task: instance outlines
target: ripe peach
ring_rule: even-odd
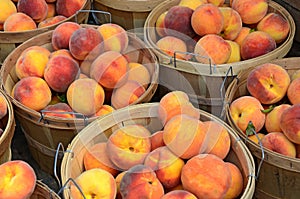
[[[212,154],[200,154],[193,157],[186,162],[182,169],[181,179],[184,190],[186,190],[192,193],[198,197],[196,198],[223,198],[228,190],[231,182],[231,175],[229,167],[225,163],[221,158]]]
[[[137,164],[142,164],[145,158],[151,150],[151,143],[150,138],[151,134],[148,129],[141,125],[133,124],[134,125],[129,125],[121,127],[113,132],[109,138],[107,144],[107,151],[109,155],[110,160],[119,168],[123,170],[126,170],[133,166]]]
[[[55,56],[63,55],[73,59],[75,60],[72,55],[68,49],[57,49],[59,50],[52,51],[49,58],[51,58]]]
[[[19,32],[19,31],[34,30],[38,27],[37,26],[33,19],[29,16],[23,13],[19,12],[16,12],[18,13],[11,14],[6,20],[3,25],[3,27],[4,31]]]
[[[66,17],[69,17],[75,14],[76,14],[76,12],[80,10],[83,6],[86,1],[84,0],[56,0],[56,9],[57,15],[62,15]]]
[[[4,24],[5,20],[11,15],[17,12],[17,9],[15,4],[10,0],[2,0],[0,3],[0,8],[1,12],[0,17],[0,24]],[[0,29],[0,30],[4,30],[2,29]]]
[[[102,106],[101,107],[95,114],[95,116],[102,116],[107,114],[110,113],[115,110],[112,106],[105,104]]]
[[[71,107],[75,111],[85,115],[92,115],[96,113],[102,106],[104,101],[105,95],[103,87],[100,85],[94,80],[90,78],[84,78],[80,79],[77,79],[71,83],[67,90],[67,99],[68,103]]]
[[[244,24],[253,24],[257,23],[267,14],[268,8],[268,4],[267,0],[234,0],[231,7],[239,13],[241,17]]]
[[[81,28],[82,27],[78,24],[74,22],[64,22],[56,27],[53,31],[51,41],[52,46],[54,50],[65,49],[69,49],[69,43],[71,35],[77,30]]]
[[[165,31],[164,20],[167,13],[167,11],[166,11],[162,13],[161,13],[157,19],[155,25],[155,29],[157,34],[161,37],[163,37],[167,35]]]
[[[208,2],[209,3],[210,3],[216,6],[221,7],[224,5],[225,1],[226,0],[207,0]]]
[[[262,112],[263,108],[259,100],[252,96],[241,96],[232,101],[229,108],[230,114],[235,124],[241,131],[245,133],[248,125],[250,121],[252,122],[255,128],[256,132],[258,132],[264,127],[265,119],[265,114]]]
[[[163,140],[163,130],[159,131],[158,131],[152,134],[151,135],[150,139],[151,143],[151,151],[155,150],[155,149],[160,147],[165,146],[165,144]]]
[[[292,81],[291,82],[287,90],[287,94],[289,101],[293,104],[300,104],[300,92],[299,94],[300,87],[300,78],[297,78]]]
[[[48,9],[46,10],[48,10],[47,14],[46,19],[49,18],[53,17],[57,15],[56,13],[56,9],[55,5],[56,7],[55,3],[50,2],[52,3],[46,1],[47,3]]]
[[[248,136],[248,139],[253,141],[255,143],[259,145],[261,143],[259,143],[261,140],[265,135],[266,134],[260,133],[255,134],[257,135],[253,134]]]
[[[283,132],[289,140],[297,144],[300,144],[300,127],[299,122],[300,108],[300,104],[295,104],[288,108],[282,113],[280,121],[280,126]]]
[[[34,170],[31,166],[31,165],[26,162],[22,160],[13,160],[4,163],[0,165],[0,185],[1,189],[0,194],[0,198],[21,199],[25,199],[30,198],[35,189],[36,183],[37,178]]]
[[[295,158],[296,156],[296,149],[294,143],[291,142],[283,133],[279,132],[272,132],[267,134],[262,138],[261,142],[263,147],[264,147],[271,150],[272,151],[279,153],[286,156],[293,157]]]
[[[48,11],[48,6],[45,0],[19,0],[17,4],[17,8],[18,12],[21,12],[26,14],[32,18],[35,22],[40,22],[46,19]]]
[[[241,57],[245,60],[257,57],[268,53],[272,51],[276,48],[276,43],[274,39],[267,33],[262,31],[256,31],[249,33],[245,38],[241,45]]]
[[[62,21],[68,19],[64,16],[61,15],[57,15],[49,18],[47,18],[42,21],[38,23],[38,28],[41,28],[53,25],[58,23]]]
[[[187,56],[185,54],[179,53],[180,52],[187,52],[187,47],[186,43],[182,40],[176,37],[170,36],[167,36],[163,37],[156,42],[156,46],[162,51],[168,55],[173,57],[176,56],[177,59],[183,59],[183,60],[187,59]],[[175,54],[175,52],[178,52],[176,55]]]
[[[258,66],[253,69],[249,74],[247,80],[247,89],[251,95],[258,99],[262,104],[273,104],[280,101],[286,94],[288,88],[290,83],[290,79],[289,75],[286,70],[279,65],[270,63],[266,63]]]
[[[116,199],[122,199],[122,197],[120,191],[120,184],[123,177],[127,171],[123,171],[119,173],[115,178],[116,183],[117,187],[117,192]]]
[[[16,84],[15,84],[12,90],[11,96],[25,106],[34,110],[38,111],[44,108],[50,103],[51,99],[51,91],[46,81],[41,78],[32,76],[31,76],[20,79]]]
[[[162,146],[150,152],[146,157],[144,161],[144,165],[149,166],[155,172],[157,177],[164,187],[165,188],[171,188],[176,186],[180,184],[181,170],[185,163],[182,159],[178,157],[169,150],[167,146]]]
[[[17,77],[20,79],[30,76],[43,77],[44,75],[44,71],[49,60],[50,52],[48,49],[40,46],[31,46],[24,50],[21,54],[17,60],[15,67]]]
[[[0,119],[1,119],[7,115],[8,109],[8,105],[6,100],[4,96],[2,95],[0,95]]]
[[[233,41],[239,44],[240,47],[242,43],[246,36],[251,32],[251,28],[250,28],[246,26],[242,26],[242,27],[239,33],[235,39]]]
[[[193,10],[194,10],[199,6],[205,3],[209,3],[208,2],[207,0],[180,0],[179,4],[177,5],[181,6],[185,6],[191,8]]]
[[[121,86],[126,82],[127,78],[128,67],[128,63],[126,59],[121,53],[114,51],[106,51],[100,55],[92,62],[90,70],[90,77],[94,79],[105,88],[109,88],[111,89],[116,88]]]
[[[221,11],[220,11],[219,7],[216,6],[212,4],[203,4],[196,9],[193,13],[191,19],[191,24],[193,29],[198,35],[203,36],[207,34],[217,34],[221,33],[222,30],[224,25],[224,18]],[[205,19],[206,20],[201,20],[201,19]]]
[[[240,45],[236,42],[231,40],[226,40],[224,41],[228,42],[231,48],[231,51],[230,56],[226,63],[230,63],[237,62],[241,61],[240,49]]]
[[[230,162],[225,162],[225,164],[229,167],[231,175],[231,182],[228,190],[225,195],[224,199],[236,198],[242,193],[243,189],[243,182],[244,182],[242,174],[240,169],[234,164]]]
[[[238,35],[242,27],[242,21],[240,16],[239,13],[230,7],[221,7],[219,8],[222,14],[224,19],[224,23],[223,28],[221,32],[221,36],[225,39],[228,40],[234,40]]]
[[[192,193],[185,190],[174,190],[172,191],[171,191],[162,196],[161,199],[197,199],[197,197],[193,194]]]
[[[104,50],[107,51],[113,51],[122,52],[127,48],[129,43],[129,39],[126,31],[124,28],[117,24],[110,23],[106,23],[99,26],[97,29],[100,33],[103,39],[104,45]]]
[[[65,103],[59,102],[60,103],[50,104],[48,105],[42,110],[44,115],[57,117],[66,118],[75,118],[75,115],[71,113],[73,113],[73,111],[69,105]]]
[[[156,176],[155,172],[149,167],[139,164],[130,168],[124,175],[120,183],[120,193],[123,199],[142,198],[160,199],[164,194],[164,189],[162,185]]]
[[[63,55],[58,55],[60,56],[55,56],[50,58],[45,69],[44,74],[44,78],[45,80],[48,84],[51,89],[57,92],[64,93],[62,92],[68,91],[67,90],[69,86],[74,80],[78,78],[80,71],[78,63],[73,59]]]
[[[199,40],[196,44],[194,51],[194,53],[199,55],[201,56],[195,56],[195,57],[199,62],[208,64],[210,59],[213,64],[223,64],[227,62],[231,54],[231,48],[229,43],[224,40],[221,36],[214,34],[207,34],[199,39]],[[218,48],[215,47],[218,46]]]
[[[134,62],[131,62],[129,63],[128,64],[129,69],[128,74],[128,80],[133,80],[138,82],[142,85],[143,85],[146,90],[149,84],[150,84],[151,78],[150,74],[147,68],[147,67],[142,64]]]
[[[280,127],[280,119],[283,112],[283,111],[292,106],[289,104],[281,104],[277,106],[270,112],[266,114],[265,128],[268,133],[275,132],[282,132],[282,131]]]

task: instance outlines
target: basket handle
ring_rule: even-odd
[[[60,189],[58,192],[58,195],[60,195],[62,191],[66,188],[67,184],[71,181],[79,191],[83,198],[86,199],[86,198],[81,188],[80,187],[73,178],[69,178],[66,182]]]
[[[71,114],[76,116],[76,118],[82,118],[84,121],[84,125],[87,126],[88,122],[88,117],[81,113],[76,112],[62,111],[56,111],[44,110],[40,110],[40,119],[39,117],[38,122],[44,121],[45,124],[49,124],[45,118],[45,113],[49,113],[62,114]]]
[[[225,93],[226,89],[225,88],[225,84],[229,76],[229,71],[230,73],[230,75],[233,81],[234,77],[233,74],[233,70],[232,66],[230,66],[225,75],[225,77],[223,81],[222,82],[220,89],[220,94],[223,104],[220,116],[220,118],[224,120],[225,122],[226,113],[225,115],[226,111],[225,104],[226,106],[225,97]]]

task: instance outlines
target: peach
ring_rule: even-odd
[[[103,48],[101,42],[102,44],[103,40],[99,32],[95,28],[89,27],[85,27],[87,28],[80,28],[74,31],[70,38],[69,39],[69,49],[71,53],[75,58],[79,60],[83,60],[88,56],[92,58],[96,57],[100,53],[101,53]]]
[[[283,112],[283,111],[292,106],[289,104],[281,104],[277,106],[268,113],[266,114],[265,127],[265,128],[268,133],[275,132],[282,132],[281,128],[280,127],[280,119]]]
[[[106,51],[97,57],[92,63],[90,67],[90,77],[94,79],[105,88],[109,88],[111,89],[119,87],[123,85],[127,80],[127,73],[129,69],[128,66],[128,62],[124,56],[120,53],[115,51]]]
[[[181,6],[185,6],[191,8],[193,10],[194,10],[199,6],[203,4],[208,3],[208,1],[206,0],[180,0],[179,4],[177,5]]]
[[[207,34],[199,39],[199,40],[196,44],[194,51],[194,53],[199,55],[201,56],[195,56],[196,60],[202,63],[209,63],[209,58],[213,64],[222,64],[226,63],[229,59],[231,54],[231,47],[229,43],[224,40],[221,36],[214,34]],[[217,48],[215,47],[218,46]]]
[[[300,78],[297,78],[292,81],[291,82],[287,90],[287,96],[289,100],[291,103],[292,104],[300,104],[300,92],[299,94],[300,88]]]
[[[183,159],[188,159],[205,151],[206,147],[205,141],[206,133],[203,122],[198,119],[193,118],[187,115],[182,114],[180,115],[175,115],[168,121],[164,127],[163,140],[165,144],[174,154]]]
[[[50,3],[46,1],[47,3],[48,9],[46,10],[48,10],[46,18],[50,18],[56,16],[56,10],[55,3],[50,2],[52,3]]]
[[[136,124],[131,125],[123,126],[113,132],[109,138],[107,144],[107,151],[109,155],[110,160],[119,168],[123,170],[127,170],[131,167],[138,164],[142,164],[147,156],[151,149],[151,143],[150,138],[151,134],[149,130],[143,126]]]
[[[230,56],[226,63],[232,63],[241,61],[240,49],[240,45],[236,42],[231,40],[226,40],[224,41],[228,42],[231,48],[231,51]]]
[[[12,91],[11,96],[25,106],[34,110],[38,111],[44,108],[50,103],[51,99],[51,91],[48,85],[45,80],[39,77],[31,76],[20,79],[15,85],[14,84]]]
[[[151,143],[151,151],[155,150],[155,149],[160,147],[165,146],[165,144],[163,140],[163,130],[159,131],[157,131],[152,134],[151,135],[150,139]]]
[[[162,146],[150,152],[146,157],[144,161],[144,165],[149,166],[155,172],[157,177],[164,187],[168,189],[176,186],[180,184],[181,170],[185,163],[182,159],[178,157],[169,150],[167,146]]]
[[[23,51],[19,57],[16,62],[15,68],[17,77],[20,79],[30,76],[43,77],[44,75],[44,71],[49,60],[49,57],[51,53],[48,49],[40,46],[32,46],[27,48]]]
[[[119,25],[117,24],[110,23],[106,23],[99,26],[97,29],[100,33],[103,39],[104,44],[104,50],[107,51],[112,51],[123,52],[128,46],[129,42],[129,38],[127,33],[125,29]]]
[[[120,191],[120,184],[123,177],[127,171],[122,171],[124,172],[120,172],[115,178],[115,179],[117,186],[117,192],[116,199],[122,199],[122,197]]]
[[[242,26],[242,27],[239,33],[235,39],[233,41],[239,44],[240,47],[242,43],[246,36],[251,32],[251,28],[250,28],[246,26]]]
[[[79,77],[80,70],[79,67],[78,63],[73,59],[63,55],[58,55],[60,56],[55,56],[50,58],[46,66],[44,73],[44,78],[45,80],[48,84],[51,89],[57,92],[64,93],[62,92],[68,91],[67,90],[69,86],[73,81]]]
[[[262,146],[270,150],[281,154],[286,156],[295,158],[296,156],[296,149],[294,143],[292,143],[286,135],[280,132],[272,132],[267,134],[261,139]]]
[[[112,106],[105,104],[102,106],[101,107],[95,114],[95,116],[102,116],[110,113],[114,111],[115,110]]]
[[[60,102],[55,104],[50,104],[45,107],[42,111],[44,115],[57,117],[66,118],[75,118],[75,115],[71,113],[73,113],[73,111],[69,105],[65,103]]]
[[[4,24],[5,20],[11,15],[17,12],[17,9],[14,3],[10,0],[2,0],[0,3],[0,8],[1,12],[0,17],[0,24]]]
[[[34,30],[38,27],[37,26],[33,19],[29,16],[23,13],[19,12],[16,13],[12,14],[6,19],[6,20],[3,25],[3,30],[6,31],[16,32],[30,30]]]
[[[52,46],[54,50],[65,49],[69,49],[69,43],[71,35],[77,30],[82,27],[80,25],[74,22],[64,22],[56,27],[53,31],[51,41]]]
[[[117,188],[116,183],[114,178],[110,173],[105,170],[99,168],[95,168],[93,169],[87,170],[83,172],[78,176],[75,179],[76,184],[79,186],[80,190],[72,183],[70,187],[70,194],[71,198],[76,199],[84,198],[83,197],[80,191],[81,190],[85,198],[96,198],[111,199],[115,199],[117,191]]]
[[[19,199],[25,199],[30,198],[30,197],[33,193],[35,189],[36,183],[37,178],[34,170],[31,165],[26,162],[22,160],[11,160],[0,165],[0,177],[1,175],[0,182],[0,198]]]
[[[221,7],[224,5],[225,1],[226,0],[207,0],[208,2],[209,3],[210,3],[216,6]]]
[[[56,50],[52,52],[51,53],[49,58],[51,58],[55,56],[62,55],[66,56],[75,60],[72,55],[68,49],[60,49]]]
[[[88,170],[96,168],[100,168],[105,170],[112,174],[114,177],[118,175],[119,173],[119,171],[114,165],[109,158],[108,154],[107,153],[107,143],[105,142],[101,142],[95,144],[86,151],[83,157],[83,162],[85,170]]]
[[[263,108],[259,100],[252,96],[241,96],[232,101],[230,105],[229,110],[231,117],[236,126],[243,132],[246,133],[246,130],[248,125],[250,121],[252,122],[255,128],[255,131],[258,132],[264,127],[265,119],[265,114],[262,112]]]
[[[243,189],[244,185],[243,187],[244,182],[242,174],[240,169],[234,164],[230,162],[225,162],[225,164],[229,167],[231,175],[231,182],[228,190],[226,193],[224,198],[227,199],[236,198],[242,193]]]
[[[160,99],[158,109],[158,116],[164,126],[173,116],[181,114],[186,114],[196,119],[200,119],[200,113],[198,109],[197,109],[190,103],[188,95],[184,92],[182,91],[176,90],[170,92],[166,94]]]
[[[230,7],[221,7],[219,8],[222,14],[224,19],[224,23],[223,28],[221,32],[221,36],[225,39],[228,40],[234,40],[238,35],[242,27],[242,21],[240,16],[239,13]]]
[[[205,143],[207,146],[205,151],[203,152],[209,154],[213,154],[223,159],[226,157],[230,150],[231,144],[230,136],[228,132],[225,127],[221,124],[214,121],[204,121],[203,124],[204,127],[206,132],[206,139]]]
[[[192,15],[194,11],[191,8],[184,6],[175,5],[170,8],[164,18],[164,25],[165,31],[168,36],[172,36],[177,37],[185,41],[189,39],[194,37],[196,33],[195,32],[191,24]]]
[[[242,59],[246,60],[249,59],[254,58],[259,56],[264,55],[272,51],[277,48],[275,40],[267,33],[262,31],[256,31],[249,33],[244,39],[244,40],[241,45],[241,55]]]
[[[134,62],[131,62],[129,63],[128,64],[129,69],[128,74],[128,80],[133,80],[138,82],[142,85],[143,85],[146,90],[149,84],[150,84],[151,78],[150,74],[147,68],[147,67],[142,64]]]
[[[61,15],[57,15],[49,18],[47,18],[42,21],[38,23],[38,28],[41,28],[53,25],[58,23],[62,21],[68,19],[64,16]]]
[[[181,179],[184,190],[186,190],[192,193],[199,198],[223,198],[228,190],[231,182],[231,175],[229,167],[225,163],[221,158],[212,154],[200,154],[193,157],[186,162],[182,169]]]
[[[104,101],[105,95],[103,87],[100,85],[94,80],[90,78],[84,78],[80,79],[77,79],[71,83],[67,90],[66,97],[67,95],[67,101],[71,108],[77,112],[78,112],[85,115],[92,115],[96,113],[102,106]]]
[[[282,130],[282,131],[290,141],[294,142],[292,143],[300,144],[300,127],[299,122],[300,108],[300,104],[295,104],[288,108],[282,113],[280,121],[280,126]]]
[[[191,24],[193,29],[198,35],[203,36],[207,34],[220,34],[224,26],[224,18],[222,13],[218,7],[212,4],[207,3],[200,6],[193,12],[191,19]],[[205,19],[206,20],[201,20],[201,19]]]
[[[58,15],[62,15],[66,17],[71,17],[73,15],[83,7],[86,0],[57,0],[56,3],[56,11]]]
[[[197,199],[197,197],[193,194],[192,193],[185,190],[174,190],[172,191],[171,191],[162,196],[161,199]]]
[[[242,22],[245,24],[253,24],[257,23],[267,14],[268,8],[268,4],[267,0],[234,0],[231,7],[239,13],[242,19]]]
[[[19,0],[17,4],[17,8],[18,12],[21,12],[26,14],[32,18],[35,22],[40,22],[46,19],[48,11],[48,6],[45,0]]]
[[[187,52],[187,47],[186,43],[182,40],[176,37],[170,36],[167,36],[163,37],[156,42],[156,45],[160,50],[168,55],[174,57],[175,55],[177,59],[184,59],[182,60],[188,59],[186,55],[179,52]],[[176,51],[176,55],[175,53]]]
[[[157,19],[155,23],[155,29],[157,34],[161,37],[163,37],[167,35],[165,31],[164,20],[167,13],[167,11],[166,11],[162,13],[161,13]]]
[[[3,95],[0,95],[0,119],[1,119],[7,115],[8,111],[8,105],[6,99]]]
[[[256,133],[256,135],[254,134],[248,136],[248,139],[253,141],[255,143],[259,145],[260,145],[261,139],[266,135],[262,133]]]
[[[275,41],[278,44],[284,41],[287,37],[290,31],[290,27],[288,21],[283,17],[279,14],[274,12],[270,12],[272,13],[268,13],[263,19],[261,19],[257,25],[257,30],[267,32]]]
[[[85,61],[80,61],[80,69],[81,73],[85,74],[86,76],[90,77],[90,71],[91,65],[93,61],[94,60],[83,60]]]
[[[122,197],[122,199],[143,198],[160,199],[164,194],[164,189],[162,185],[158,179],[155,173],[151,168],[144,165],[139,164],[130,168],[124,175],[120,183],[120,193]]]
[[[290,79],[289,75],[286,70],[279,65],[270,63],[266,63],[255,67],[249,74],[247,78],[247,89],[251,95],[258,99],[261,103],[266,105],[273,104],[280,101],[286,94],[290,83]]]

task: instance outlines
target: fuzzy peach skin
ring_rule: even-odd
[[[181,6],[185,6],[191,8],[193,10],[194,10],[199,6],[203,4],[208,3],[208,1],[206,0],[180,0],[179,4],[177,5]]]
[[[240,49],[240,45],[236,42],[231,40],[226,40],[224,41],[228,42],[231,48],[231,51],[230,56],[226,63],[232,63],[241,61]]]
[[[42,111],[44,115],[57,117],[64,118],[75,118],[75,116],[73,113],[72,115],[73,111],[69,105],[65,103],[60,102],[55,104],[50,104],[45,107]]]
[[[18,101],[25,106],[34,110],[38,111],[44,108],[50,103],[52,94],[50,89],[46,81],[41,78],[32,76],[31,76],[20,79],[15,85],[14,85],[12,90],[11,95],[14,99]]]
[[[216,6],[221,7],[225,4],[225,0],[207,0],[208,2],[209,3],[210,3]]]
[[[167,35],[165,31],[164,20],[167,13],[167,11],[166,11],[162,13],[161,13],[157,19],[155,23],[155,29],[157,34],[161,37],[163,37]]]
[[[242,27],[242,20],[238,12],[233,9],[230,7],[221,7],[219,8],[222,14],[224,19],[224,23],[223,28],[221,32],[221,35],[224,39],[229,40],[234,40],[238,35]]]
[[[228,190],[231,183],[231,175],[229,167],[225,163],[221,158],[212,154],[200,154],[193,157],[187,161],[182,170],[181,179],[184,190],[186,190],[192,193],[199,198],[223,198]]]
[[[62,15],[66,17],[71,17],[73,15],[82,8],[86,1],[87,0],[56,0],[56,11],[58,15]]]
[[[142,164],[145,158],[151,150],[151,143],[150,138],[151,134],[150,131],[143,126],[136,124],[131,125],[127,125],[115,130],[109,138],[107,144],[107,151],[110,159],[113,163],[115,165],[122,170],[126,170],[133,166],[137,164]]]
[[[10,0],[3,0],[1,1],[0,2],[0,24],[2,24],[3,25],[6,19],[12,14],[17,12],[17,9],[15,4]],[[4,30],[2,29],[0,29],[0,30]]]
[[[56,9],[55,5],[56,7],[55,3],[45,1],[47,2],[48,10],[47,14],[46,19],[49,18],[56,16]]]
[[[288,88],[287,92],[287,96],[289,100],[291,103],[292,104],[300,104],[300,78],[297,78],[292,81],[291,82]]]
[[[273,151],[281,154],[286,156],[295,158],[296,156],[296,151],[295,144],[288,139],[283,133],[279,132],[273,132],[266,134],[261,140],[262,146]]]
[[[52,16],[54,17],[47,18],[42,21],[38,23],[38,28],[41,28],[53,25],[58,23],[62,21],[67,19],[66,17],[61,15],[56,15],[58,16]]]
[[[75,58],[73,58],[73,57],[68,49],[61,49],[53,51],[52,51],[49,58],[51,58],[55,56],[62,55],[66,56],[75,60]]]
[[[193,194],[192,193],[185,190],[174,190],[172,191],[171,191],[162,196],[161,199],[197,199],[197,197]]]
[[[156,42],[156,46],[163,52],[172,57],[174,57],[174,55],[177,59],[181,59],[184,60],[188,59],[188,56],[180,52],[187,52],[187,46],[185,42],[183,40],[173,36],[165,36],[161,38]]]
[[[151,76],[146,66],[142,64],[134,62],[129,62],[131,63],[128,63],[129,70],[128,73],[128,80],[133,80],[138,82],[142,85],[143,85],[146,90],[148,86],[149,85],[151,80]]]
[[[40,22],[46,19],[48,11],[48,6],[45,0],[19,0],[17,4],[17,8],[18,12],[21,12],[26,14],[32,18],[35,22]]]
[[[243,26],[240,31],[238,35],[237,36],[233,41],[239,44],[240,47],[242,43],[246,36],[251,32],[251,28],[247,27],[248,26]]]
[[[123,171],[119,173],[115,178],[115,179],[117,186],[117,192],[116,199],[122,199],[122,197],[120,191],[120,183],[123,177],[127,171]]]
[[[94,80],[90,78],[83,78],[81,79],[77,79],[71,83],[67,90],[67,99],[68,103],[71,107],[75,111],[85,115],[92,115],[96,113],[102,106],[104,102],[105,97],[105,93],[103,87],[100,85]]]
[[[8,105],[6,100],[4,96],[2,95],[0,95],[0,119],[1,119],[5,116],[7,115],[8,109]]]
[[[300,144],[300,104],[295,104],[288,108],[282,113],[280,121],[280,126],[283,132],[289,140],[293,142],[293,143]]]
[[[172,188],[180,184],[181,182],[180,178],[181,176],[181,170],[185,163],[182,159],[178,157],[173,153],[169,150],[167,146],[162,146],[150,152],[146,157],[144,161],[144,165],[148,166],[153,169],[153,170],[156,174],[157,177],[165,188],[167,189]]]
[[[243,183],[244,184],[243,176],[240,169],[233,163],[231,162],[225,162],[225,164],[229,167],[231,175],[231,183],[228,190],[225,195],[224,199],[238,198],[238,197],[242,192],[244,187]]]
[[[267,14],[268,8],[268,4],[267,0],[233,0],[231,6],[231,7],[239,13],[242,19],[242,22],[245,24],[253,24],[257,23]]]
[[[120,193],[122,197],[122,199],[143,198],[160,199],[164,194],[164,189],[161,183],[157,177],[155,173],[151,168],[144,165],[139,164],[130,168],[124,175],[120,183]]]
[[[95,116],[102,116],[110,113],[114,111],[116,109],[111,106],[107,104],[103,104],[103,106],[101,106],[101,107],[95,114]]]
[[[155,150],[155,149],[160,147],[165,146],[165,144],[163,140],[163,130],[159,130],[161,131],[157,131],[151,134],[150,140],[151,142],[151,151]]]
[[[75,181],[82,191],[85,198],[96,198],[111,199],[115,199],[117,191],[117,188],[116,183],[114,178],[110,173],[105,170],[99,168],[95,168],[93,169],[87,170],[83,172],[78,176],[75,179]],[[76,187],[73,182],[70,187],[70,195],[72,199],[79,199],[83,198],[81,193],[77,187]]]
[[[259,100],[263,104],[273,104],[280,101],[286,94],[288,88],[290,83],[290,79],[289,75],[286,70],[279,65],[270,63],[266,63],[258,66],[253,69],[249,74],[247,80],[247,89],[251,95]]]
[[[279,104],[281,105],[276,106],[272,111],[266,114],[265,128],[267,132],[282,132],[281,128],[280,127],[280,122],[281,116],[284,110],[292,106],[289,104]]]
[[[33,30],[37,29],[37,26],[34,20],[29,16],[23,13],[19,12],[12,14],[4,21],[3,28],[4,31],[17,32],[22,31]]]
[[[250,121],[252,122],[255,128],[255,131],[258,132],[264,127],[265,121],[265,115],[262,111],[263,107],[259,101],[259,100],[252,96],[241,96],[232,101],[229,108],[231,118],[239,129],[243,132],[245,133],[248,125]]]

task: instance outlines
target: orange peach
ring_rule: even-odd
[[[261,139],[266,135],[262,133],[256,133],[256,135],[254,134],[248,136],[248,139],[253,141],[255,143],[259,145],[261,141]]]
[[[246,129],[250,121],[252,122],[255,128],[256,132],[258,132],[264,127],[265,119],[265,114],[262,112],[263,108],[259,100],[252,96],[241,96],[232,101],[230,105],[229,110],[231,117],[236,126],[243,132],[246,133]]]
[[[210,3],[216,6],[221,7],[224,5],[225,1],[226,0],[207,0],[208,2],[209,3]]]
[[[49,58],[51,58],[55,56],[62,55],[66,56],[70,58],[75,59],[72,55],[68,49],[57,49],[59,50],[52,51]]]
[[[258,99],[262,104],[273,104],[280,101],[286,94],[290,83],[290,79],[289,75],[286,70],[279,65],[270,63],[266,63],[258,66],[253,69],[249,74],[247,78],[247,89],[251,95]]]
[[[124,172],[120,172],[115,178],[115,179],[117,186],[117,192],[116,199],[122,199],[122,197],[120,191],[120,184],[123,177],[127,171],[122,171]]]
[[[144,165],[149,166],[155,172],[157,177],[164,187],[168,189],[176,186],[180,184],[181,170],[185,163],[182,159],[178,157],[169,150],[167,146],[162,146],[150,152],[146,157],[144,161]]]
[[[241,61],[240,49],[240,45],[236,42],[231,40],[226,40],[224,41],[228,42],[231,48],[231,51],[230,56],[226,63],[232,63]]]
[[[25,199],[30,198],[30,197],[33,193],[35,189],[36,183],[37,178],[34,170],[31,165],[26,162],[22,160],[13,160],[4,163],[0,165],[0,177],[1,175],[0,182],[0,198],[13,199]]]
[[[39,46],[31,46],[24,50],[21,54],[17,60],[15,67],[17,77],[20,79],[30,76],[43,77],[44,75],[44,71],[49,60],[49,57],[51,53],[47,48]]]
[[[196,9],[193,13],[191,19],[191,24],[193,28],[193,29],[198,35],[203,36],[207,34],[217,34],[221,33],[222,30],[224,25],[224,18],[221,11],[220,11],[219,7],[216,6],[212,4],[206,3],[208,4],[203,4]],[[205,19],[206,20],[201,20],[201,19]]]
[[[162,196],[161,199],[197,199],[197,197],[193,194],[192,193],[185,190],[174,190],[172,191],[171,191]]]
[[[8,105],[6,100],[4,96],[2,95],[0,95],[0,119],[1,119],[7,115],[8,111]]]
[[[180,0],[179,4],[177,5],[181,6],[185,6],[191,8],[193,10],[194,10],[199,6],[205,3],[209,3],[208,2],[207,0]]]
[[[40,22],[46,19],[48,11],[48,6],[45,0],[19,0],[17,4],[17,8],[18,12],[21,12],[26,14],[32,18],[35,22]]]
[[[192,193],[199,198],[223,198],[228,190],[231,182],[231,175],[230,170],[227,164],[219,157],[212,154],[200,154],[193,157],[187,161],[182,170],[181,179],[184,190],[186,190]]]
[[[4,24],[5,20],[11,15],[17,12],[17,8],[15,4],[10,0],[4,0],[0,1],[0,24]],[[4,30],[2,29],[0,29],[0,30]]]
[[[246,36],[251,32],[251,28],[247,27],[248,26],[243,26],[240,31],[238,35],[237,36],[233,41],[239,44],[240,47],[242,43]]]
[[[273,132],[266,134],[261,140],[262,146],[270,150],[281,154],[286,156],[295,158],[296,156],[296,149],[294,143],[290,141],[288,137],[284,134],[280,132]]]
[[[95,114],[95,116],[102,116],[112,112],[115,110],[112,106],[105,104],[102,106],[101,107]]]
[[[165,144],[163,140],[163,130],[159,131],[154,132],[156,133],[151,134],[150,140],[151,142],[151,151],[155,150],[155,149],[160,147],[165,146]]]
[[[283,132],[289,140],[293,142],[293,143],[300,144],[300,127],[299,120],[300,108],[300,104],[295,104],[288,108],[282,113],[280,121],[280,126]]]
[[[230,7],[221,7],[219,8],[222,14],[224,19],[224,23],[223,28],[221,32],[221,36],[225,39],[228,40],[234,40],[238,35],[242,27],[242,21],[240,16],[239,13]]]
[[[57,117],[66,118],[75,118],[75,115],[71,113],[73,113],[73,111],[69,105],[65,103],[59,102],[60,103],[51,104],[47,105],[42,111],[44,115]]]
[[[164,194],[164,189],[162,185],[158,179],[155,173],[151,168],[144,165],[139,164],[130,168],[124,175],[120,183],[120,193],[122,197],[122,199],[143,198],[160,199]]]
[[[230,162],[225,162],[225,164],[229,167],[231,175],[231,182],[228,190],[226,193],[224,198],[227,199],[236,198],[242,193],[243,189],[243,182],[244,182],[242,174],[240,169],[234,164]]]
[[[107,150],[110,159],[113,163],[115,165],[122,170],[126,170],[129,169],[133,166],[138,164],[142,164],[147,156],[151,149],[151,143],[150,138],[151,134],[149,130],[143,126],[136,124],[124,126],[115,130],[109,138],[107,144]]]
[[[68,19],[64,16],[61,15],[57,15],[49,18],[47,18],[42,21],[38,23],[38,28],[41,28],[53,25],[58,23],[62,21]]]
[[[90,77],[94,79],[105,88],[113,89],[121,86],[126,82],[127,78],[128,66],[128,62],[124,56],[120,53],[115,51],[106,51],[97,57],[92,63],[90,69]]]
[[[86,0],[56,0],[56,11],[58,15],[62,15],[66,17],[71,17],[73,15],[83,7]]]
[[[129,69],[128,74],[128,80],[133,80],[138,82],[142,85],[143,85],[146,90],[149,84],[150,84],[151,78],[150,74],[147,68],[147,67],[142,64],[134,62],[131,62],[129,63],[128,64]]]
[[[161,13],[157,19],[155,23],[155,29],[157,34],[161,37],[163,37],[167,35],[165,31],[164,20],[167,13],[167,11],[166,11],[162,13]]]
[[[187,52],[187,47],[186,43],[182,40],[176,37],[172,36],[166,36],[164,37],[163,37],[156,42],[156,45],[160,50],[168,55],[174,57],[175,55],[177,59],[187,59],[187,56],[184,54],[179,52]],[[175,53],[176,51],[176,55]]]
[[[104,101],[105,95],[103,87],[100,85],[94,80],[90,78],[84,78],[80,79],[77,79],[71,83],[67,90],[67,99],[68,103],[71,107],[75,111],[85,115],[92,115],[96,113],[102,106]]]
[[[51,99],[51,91],[48,85],[45,80],[39,77],[30,76],[21,79],[15,84],[12,90],[11,96],[25,106],[34,110],[38,111],[44,108],[50,103]]]
[[[50,58],[46,66],[44,73],[44,78],[47,83],[52,90],[62,93],[66,91],[71,83],[76,79],[79,77],[80,70],[79,67],[78,63],[73,59],[67,56],[61,55],[57,56],[55,56]]]
[[[4,21],[3,27],[4,31],[19,32],[19,31],[34,30],[38,27],[37,26],[33,19],[29,16],[23,13],[19,12],[12,14]]]
[[[289,100],[291,103],[292,104],[300,104],[300,92],[299,94],[300,86],[300,78],[297,78],[292,81],[291,82],[287,90],[287,96]]]
[[[56,8],[55,3],[50,2],[52,3],[46,1],[47,3],[48,9],[46,10],[48,10],[46,18],[50,18],[56,16]]]
[[[275,108],[268,113],[266,115],[265,128],[268,133],[273,132],[282,132],[281,128],[280,127],[280,122],[281,116],[284,110],[292,106],[289,104],[281,104],[277,106]]]

